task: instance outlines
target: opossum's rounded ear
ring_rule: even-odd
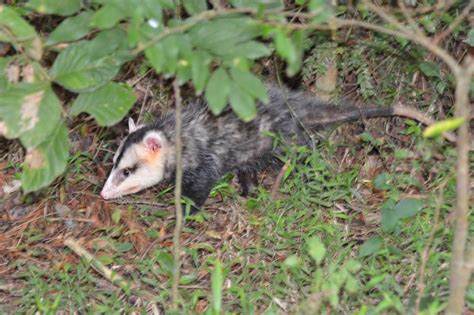
[[[129,133],[130,133],[134,132],[137,128],[137,127],[133,119],[130,117],[128,120],[128,125]]]
[[[156,152],[160,150],[162,145],[161,143],[162,143],[160,135],[159,135],[155,133],[149,133],[144,139],[144,143],[148,150],[153,151],[151,152]]]

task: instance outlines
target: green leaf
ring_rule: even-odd
[[[33,149],[29,150],[23,164],[23,171],[21,175],[22,188],[25,193],[31,192],[47,186],[58,176],[64,172],[67,164],[69,148],[68,131],[64,123],[55,126],[53,131],[48,138],[48,139]]]
[[[424,74],[429,77],[434,77],[441,78],[441,73],[439,65],[433,62],[422,62],[419,66],[419,68],[423,73]]]
[[[189,35],[193,46],[207,51],[212,54],[220,56],[234,56],[235,54],[234,48],[239,45],[251,40],[260,35],[261,31],[260,28],[253,19],[246,17],[223,17],[208,21],[202,22],[190,30]]]
[[[126,49],[127,41],[126,33],[122,30],[118,29],[111,29],[113,30],[103,31],[91,41],[82,41],[70,45],[63,51],[59,54],[50,70],[50,75],[55,82],[72,91],[77,92],[91,91],[105,84],[116,76],[119,70],[121,65],[131,57]]]
[[[11,42],[11,37],[9,37],[9,33],[18,41],[24,41],[31,40],[37,37],[37,34],[34,28],[29,24],[14,10],[7,6],[0,5],[0,25],[4,26],[8,28],[9,32],[0,32],[0,41],[4,41]]]
[[[383,232],[389,233],[394,232],[399,222],[399,218],[394,210],[395,202],[393,199],[389,199],[382,205],[381,210],[381,227]]]
[[[16,138],[20,137],[21,142],[27,149],[35,146],[47,139],[57,126],[60,120],[61,105],[55,94],[49,85],[44,83],[21,83],[15,85],[9,89],[0,94],[0,118],[2,121],[2,134],[8,138]]]
[[[183,37],[185,35],[179,34],[175,35],[169,36],[161,41],[162,46],[165,60],[164,67],[164,72],[171,74],[175,74],[178,67],[178,62],[180,54],[180,49],[184,41],[187,41],[187,38]]]
[[[169,253],[159,250],[158,250],[155,255],[156,260],[159,264],[160,269],[162,269],[167,275],[172,276],[173,274],[173,270],[174,266],[173,262],[173,258]]]
[[[275,40],[275,46],[277,53],[289,63],[291,63],[296,62],[298,57],[296,56],[298,55],[296,47],[292,41],[291,38],[286,35],[284,31],[280,30],[278,30],[275,37],[274,42]]]
[[[321,263],[324,258],[326,254],[326,249],[324,245],[318,237],[313,237],[307,241],[308,251],[311,257],[315,260],[318,265],[321,264]]]
[[[423,201],[419,199],[410,198],[407,198],[400,200],[395,207],[394,210],[399,218],[408,218],[414,216],[422,209],[424,205]]]
[[[247,8],[260,9],[260,8],[268,10],[282,10],[284,9],[284,5],[283,0],[231,0],[231,4],[235,7],[242,8]]]
[[[0,27],[7,29],[0,32],[0,41],[8,42],[13,44],[17,50],[24,48],[28,56],[36,60],[40,60],[42,55],[42,43],[34,28],[30,25],[15,11],[8,7],[0,5]]]
[[[256,98],[267,104],[269,102],[269,98],[266,86],[262,82],[262,81],[250,72],[246,71],[239,70],[235,68],[231,68],[230,72],[232,77],[237,84],[243,89],[251,95]]]
[[[474,47],[474,28],[471,28],[468,33],[465,40],[463,42],[467,44],[472,47]]]
[[[121,120],[128,112],[135,102],[136,98],[130,86],[109,82],[108,84],[90,93],[81,93],[73,104],[70,110],[71,115],[77,115],[82,112],[86,112],[93,116],[99,125],[104,126],[110,126]]]
[[[211,111],[215,116],[221,113],[227,104],[227,99],[229,95],[230,91],[231,81],[226,71],[222,68],[218,68],[212,75],[210,78],[206,88],[206,98],[208,102]]]
[[[207,81],[210,75],[209,65],[212,59],[210,55],[203,51],[196,51],[192,57],[192,78],[194,86],[198,95],[202,93],[202,92],[206,86]]]
[[[462,117],[460,118],[451,118],[436,122],[429,126],[424,130],[423,135],[425,138],[436,137],[440,135],[444,132],[446,132],[454,130],[460,127],[465,121],[466,120]]]
[[[376,253],[381,247],[384,241],[380,238],[381,237],[377,235],[372,237],[365,241],[363,245],[360,248],[359,253],[359,257],[363,257],[370,256]]]
[[[256,105],[254,98],[239,86],[236,84],[234,82],[231,88],[229,97],[231,106],[234,111],[243,121],[248,122],[252,120],[256,117],[257,113]]]
[[[105,265],[111,265],[114,261],[112,256],[108,255],[98,255],[97,258],[98,261]]]
[[[182,0],[182,2],[186,10],[190,15],[194,15],[202,12],[207,10],[207,1],[205,0]]]
[[[80,10],[81,4],[81,0],[30,0],[27,5],[31,8],[40,13],[45,14],[55,14],[65,16],[71,15],[75,13]]]
[[[165,54],[162,43],[158,43],[145,50],[145,55],[148,60],[151,64],[155,71],[159,74],[163,71],[164,66],[166,62]]]
[[[68,42],[77,40],[83,37],[88,33],[90,29],[89,25],[92,17],[92,12],[89,11],[85,11],[75,16],[64,19],[49,36],[46,41],[46,45],[54,45],[61,42]]]
[[[164,6],[161,0],[142,0],[142,4],[144,11],[145,17],[150,19],[154,19],[161,22],[162,20],[162,10]]]
[[[399,218],[393,208],[389,208],[385,207],[381,209],[381,225],[382,231],[386,233],[390,233],[394,231],[398,224],[399,220]]]
[[[214,268],[212,272],[211,278],[212,300],[212,309],[215,314],[221,314],[222,305],[223,285],[224,279],[223,275],[222,264],[219,259],[216,259],[214,263]]]
[[[306,36],[305,32],[302,30],[298,30],[300,31],[295,31],[292,36],[292,41],[296,49],[296,60],[289,62],[286,71],[287,75],[291,77],[292,76],[296,74],[301,69],[302,63],[302,59],[304,47],[303,47]]]
[[[115,245],[115,249],[120,252],[126,252],[130,251],[133,247],[133,244],[129,242],[125,242],[123,243],[119,243]]]
[[[380,173],[373,181],[373,185],[375,189],[380,190],[388,190],[392,187],[388,184],[388,174],[386,173]]]
[[[124,19],[127,15],[118,7],[111,3],[107,3],[97,11],[95,13],[90,22],[90,26],[95,27],[101,29],[107,29],[112,27],[116,25],[120,20]]]
[[[265,56],[270,56],[271,54],[271,50],[265,45],[261,43],[254,41],[250,41],[237,45],[234,49],[233,53],[237,56],[239,56],[254,60]]]

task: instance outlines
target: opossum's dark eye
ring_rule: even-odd
[[[136,163],[133,167],[129,167],[122,170],[122,173],[124,177],[127,177],[137,169],[137,165]]]
[[[122,171],[122,172],[125,177],[128,177],[130,175],[131,171],[131,170],[127,168]]]

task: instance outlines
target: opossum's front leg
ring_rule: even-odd
[[[192,207],[192,211],[194,212],[200,208],[204,204],[208,197],[211,190],[216,183],[219,179],[218,174],[212,173],[211,174],[204,168],[200,168],[202,169],[197,171],[190,174],[183,174],[183,195],[189,198],[194,202],[195,206]]]

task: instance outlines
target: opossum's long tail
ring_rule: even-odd
[[[394,108],[390,107],[362,107],[360,108],[356,106],[336,106],[327,104],[322,104],[315,106],[310,110],[307,110],[300,118],[305,125],[312,129],[317,129],[325,127],[329,125],[338,124],[362,119],[380,117],[390,117],[394,115]]]
[[[299,117],[304,125],[312,129],[317,129],[325,127],[329,125],[353,121],[361,119],[383,117],[387,117],[398,116],[412,119],[426,125],[432,125],[435,121],[421,112],[413,108],[400,104],[398,104],[392,107],[358,107],[353,105],[343,106],[337,106],[326,104],[321,104],[312,108],[314,110],[308,110]],[[456,142],[456,135],[446,132],[442,134],[444,138],[451,142]]]

